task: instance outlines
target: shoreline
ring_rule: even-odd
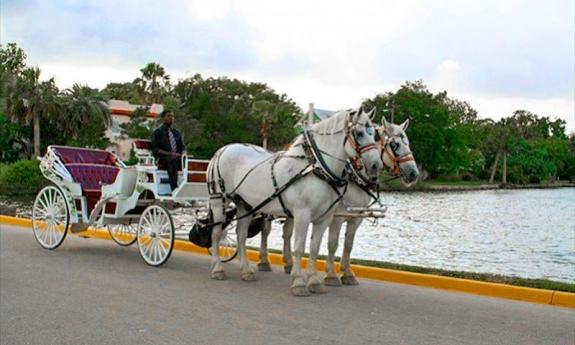
[[[540,184],[528,184],[524,185],[508,184],[504,186],[497,184],[490,184],[486,183],[476,184],[453,183],[431,182],[423,182],[423,183],[410,187],[388,185],[384,185],[380,190],[380,192],[399,192],[403,193],[424,192],[448,192],[471,191],[500,190],[514,190],[537,189],[550,189],[571,188],[575,188],[575,183]]]

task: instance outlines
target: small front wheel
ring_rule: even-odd
[[[33,207],[32,214],[32,225],[34,235],[37,241],[43,248],[50,249],[55,249],[61,245],[66,236],[69,225],[70,217],[67,203],[64,194],[61,189],[55,186],[47,186],[40,191],[36,197]]]
[[[112,238],[115,242],[121,246],[129,246],[133,244],[137,239],[137,224],[108,224],[106,226]]]
[[[152,266],[160,266],[168,260],[173,250],[175,237],[173,221],[169,212],[163,207],[159,205],[151,205],[145,209],[140,218],[137,231],[137,239],[139,252],[146,263]]]

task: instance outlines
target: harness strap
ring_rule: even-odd
[[[279,159],[283,156],[282,154],[278,154],[274,160],[273,161],[270,169],[273,187],[277,193],[278,187],[279,189],[278,185],[274,170],[275,165]],[[288,217],[292,218],[293,216],[292,214],[287,207],[286,207],[281,194],[282,193],[278,194],[278,199],[284,212]]]
[[[333,183],[340,187],[341,187],[347,184],[347,181],[344,176],[340,177],[335,174],[328,166],[321,155],[313,137],[309,131],[304,131],[304,133],[302,146],[310,164],[318,163],[320,166],[314,169],[314,173],[325,180],[331,185]],[[345,169],[343,174],[345,175]]]

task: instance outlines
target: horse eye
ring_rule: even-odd
[[[395,152],[398,149],[399,145],[394,141],[393,140],[390,144],[391,149]]]
[[[364,135],[362,131],[356,131],[356,136],[361,138],[362,136],[363,138],[363,134]]]
[[[372,136],[374,135],[374,131],[373,127],[366,127],[366,131],[368,135]]]

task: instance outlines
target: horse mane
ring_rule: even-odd
[[[328,118],[316,123],[311,126],[311,128],[314,132],[323,133],[329,133],[337,131],[343,129],[345,119],[348,111],[344,110],[340,110]]]
[[[343,129],[344,124],[343,124],[349,111],[345,110],[338,111],[328,118],[321,121],[313,124],[311,128],[314,132],[323,133],[332,133],[337,131]],[[295,145],[301,143],[303,139],[303,134],[299,134],[284,150],[288,150]]]

